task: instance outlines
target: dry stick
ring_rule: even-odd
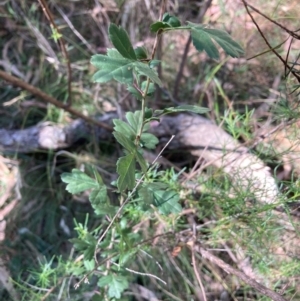
[[[195,275],[199,285],[203,298],[204,301],[207,301],[205,290],[199,273],[197,267],[195,255],[195,248],[194,248],[196,240],[196,223],[194,219],[195,218],[191,218],[193,219],[193,239],[187,242],[187,244],[191,250],[192,259],[192,263]],[[202,298],[199,299],[202,300]]]
[[[193,247],[191,247],[192,259],[192,263],[194,271],[195,274],[199,285],[202,293],[203,299],[204,301],[208,301],[207,300],[204,287],[202,283],[201,278],[198,271],[196,263],[195,255],[195,251]],[[191,243],[194,244],[194,242]]]
[[[82,282],[88,281],[88,277],[95,272],[96,272],[99,267],[105,263],[110,260],[114,257],[118,255],[117,251],[110,256],[103,260],[101,262],[97,264],[95,268],[84,275],[74,286],[75,290],[80,286]],[[84,255],[82,254],[75,259],[75,263],[78,262],[84,258]]]
[[[176,100],[178,97],[178,91],[180,84],[181,79],[183,74],[183,70],[185,65],[186,60],[190,45],[192,40],[191,36],[190,36],[186,43],[183,55],[181,59],[181,61],[179,71],[177,74],[174,87],[173,94],[173,96]]]
[[[44,101],[64,110],[88,122],[89,123],[99,126],[109,131],[113,131],[113,128],[108,125],[107,124],[88,117],[74,109],[63,104],[53,97],[45,93],[39,89],[27,83],[22,80],[7,73],[1,70],[0,71],[0,78],[1,78],[11,83],[11,84],[19,87],[30,92],[32,94],[40,98]]]
[[[299,53],[296,59],[293,64],[291,69],[293,70],[295,65],[297,65],[297,63],[300,57],[300,53]],[[297,85],[295,88],[291,93],[291,94],[298,89]],[[285,75],[287,78],[288,74],[286,71],[286,65],[285,68]],[[290,51],[290,49],[292,41],[291,42],[289,47],[289,51]],[[287,59],[288,61],[288,57],[289,53],[288,51],[287,55]],[[296,72],[299,73],[299,71]]]
[[[245,0],[241,0],[243,3],[247,12],[251,19],[254,24],[262,37],[269,48],[279,59],[284,65],[294,76],[298,81],[300,84],[300,78],[287,63],[270,44],[266,38],[258,25],[250,12],[248,7],[249,7],[261,15],[266,18],[270,21],[274,23],[287,32],[292,36],[299,40],[300,40],[300,36],[296,35],[292,32],[288,30],[283,27],[278,23],[272,20],[247,3]]]
[[[271,52],[272,50],[273,49],[278,49],[279,48],[287,42],[290,37],[287,37],[284,41],[277,45],[273,47],[272,48],[272,49],[271,48],[270,50],[268,46],[268,49],[262,52],[254,55],[252,57],[248,57],[247,60],[248,61],[260,56],[265,54]]]
[[[156,279],[163,283],[163,284],[167,285],[167,283],[163,280],[157,276],[153,274],[148,273],[144,273],[137,271],[127,268],[124,269],[128,271],[129,271],[129,272],[143,276],[151,277]]]
[[[59,279],[58,280],[56,284],[57,285],[52,286],[47,292],[40,300],[41,301],[42,301],[46,300],[55,289],[57,286],[61,284],[66,277],[63,277]]]
[[[67,24],[74,33],[86,46],[89,50],[93,54],[97,52],[95,48],[89,44],[89,43],[80,33],[74,26],[70,20],[64,12],[57,6],[56,7],[56,8],[63,18]]]
[[[138,181],[137,183],[124,202],[120,207],[105,230],[98,240],[96,244],[94,255],[94,259],[97,264],[98,264],[97,257],[97,247],[112,226],[116,219],[119,215],[123,209],[126,204],[127,204],[134,194],[139,186],[142,182],[145,177],[146,174],[144,174]],[[161,155],[174,138],[175,137],[173,134],[172,136],[164,147],[160,152],[152,163],[149,168],[155,164],[157,162]]]
[[[58,35],[58,40],[61,50],[66,61],[67,66],[68,86],[68,99],[67,106],[71,106],[72,102],[71,94],[72,92],[72,86],[71,88],[72,80],[72,74],[70,61],[67,50],[66,49],[64,41],[60,32],[54,21],[53,15],[52,14],[45,0],[38,0],[41,6],[44,13],[50,24],[52,30],[53,32],[53,28],[59,36]]]
[[[293,38],[292,38],[289,44],[288,50],[286,56],[286,60],[285,71],[285,75],[288,76],[287,69],[286,71],[286,67],[288,60],[288,58],[290,53],[291,45],[292,47]],[[293,63],[292,68],[294,68],[294,67],[297,62],[299,58],[299,54],[297,60]]]
[[[251,9],[259,14],[265,18],[269,21],[273,23],[288,33],[288,34],[296,39],[300,40],[300,35],[295,34],[295,32],[288,29],[283,26],[279,23],[272,19],[267,16],[251,5],[246,2],[247,1],[242,0],[243,4],[251,8]]]
[[[215,256],[205,249],[199,245],[196,246],[196,251],[200,253],[204,259],[205,258],[215,264],[226,272],[235,276],[243,281],[262,294],[271,298],[272,300],[277,301],[288,301],[284,298],[279,294],[269,289],[263,285],[262,285],[253,279],[248,277],[248,276],[236,269],[232,267],[219,258]]]
[[[180,82],[183,74],[183,71],[187,57],[190,45],[192,40],[190,36],[186,44],[183,55],[181,59],[180,67],[176,77],[173,93],[173,97],[176,99],[178,96],[178,90],[180,86]],[[212,0],[208,0],[201,9],[197,19],[201,23],[206,12],[210,6],[212,2]]]
[[[151,57],[150,59],[153,60],[155,56],[155,54],[157,50],[159,40],[161,36],[161,34],[160,30],[159,30],[156,35],[153,48],[152,50]],[[165,8],[166,2],[168,0],[164,0],[161,6],[159,20],[161,20],[163,16],[163,13]]]

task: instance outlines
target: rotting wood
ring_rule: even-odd
[[[205,161],[218,168],[222,169],[225,173],[229,175],[237,191],[247,191],[254,196],[258,200],[264,203],[274,203],[278,201],[279,194],[276,183],[270,172],[270,168],[265,165],[258,157],[253,154],[245,147],[240,144],[227,133],[209,120],[201,116],[182,114],[175,116],[166,116],[156,128],[154,132],[160,138],[162,143],[171,134],[177,136],[169,146],[175,149],[182,147],[189,149],[192,154],[198,157],[202,157]]]

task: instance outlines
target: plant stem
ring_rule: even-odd
[[[145,111],[146,105],[146,99],[148,92],[150,84],[150,79],[148,76],[146,86],[144,92],[143,90],[142,101],[141,112],[140,119],[141,117],[140,123],[140,127],[137,134],[135,142],[136,146],[138,146],[140,139],[140,138],[142,134],[145,123],[144,122]]]
[[[145,89],[143,92],[142,97],[142,101],[140,127],[137,134],[135,141],[135,145],[138,146],[143,130],[145,123],[144,124],[144,119],[146,104],[146,99],[148,92],[150,84],[150,79],[151,78],[147,77],[147,81]],[[153,47],[151,55],[150,61],[153,60],[156,52],[160,36],[161,36],[162,32],[160,31],[159,30],[156,34],[156,36]],[[163,14],[165,10],[166,2],[167,1],[163,1],[161,6],[159,20],[162,20]]]

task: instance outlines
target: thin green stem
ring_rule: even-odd
[[[146,99],[150,85],[150,79],[151,78],[147,77],[147,81],[145,89],[142,94],[142,101],[140,127],[137,134],[135,141],[135,145],[138,146],[145,124],[144,120],[146,104]],[[162,33],[163,32],[159,31],[156,34],[156,36],[153,47],[151,55],[150,61],[154,59],[160,37]],[[164,1],[161,7],[159,20],[162,20],[162,17],[165,9],[166,1]]]
[[[141,114],[140,119],[141,117],[140,124],[141,125],[140,127],[136,137],[136,140],[135,143],[137,147],[139,142],[143,131],[144,125],[145,125],[144,120],[146,104],[146,99],[148,92],[150,84],[150,79],[148,76],[146,86],[144,91],[143,92],[142,99]]]
[[[183,30],[191,30],[191,26],[182,26],[178,27],[174,27],[164,28],[161,29],[163,33],[164,32],[168,31]]]

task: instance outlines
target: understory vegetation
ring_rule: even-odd
[[[96,0],[60,1],[30,0],[24,1],[6,0],[0,8],[2,18],[0,72],[0,300],[126,300],[130,301],[157,300],[277,300],[300,300],[300,223],[299,198],[300,192],[299,100],[300,86],[299,55],[300,35],[298,31],[300,4],[296,1],[216,1]]]

